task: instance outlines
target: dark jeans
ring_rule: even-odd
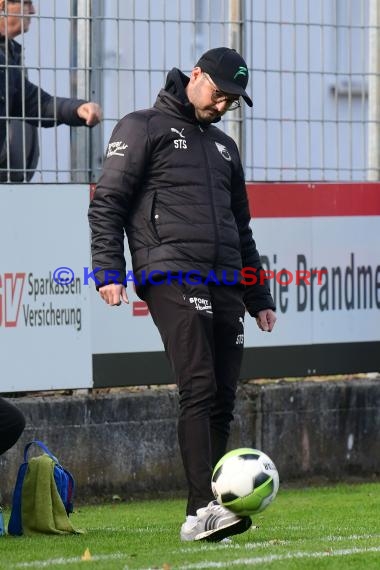
[[[2,454],[14,445],[21,435],[25,427],[25,419],[22,413],[14,406],[6,400],[0,397],[0,455]]]
[[[189,489],[187,514],[195,515],[198,508],[206,506],[213,497],[211,490],[211,476],[213,467],[225,452],[230,429],[243,351],[244,318],[245,310],[240,287],[230,286],[173,284],[149,285],[142,293],[160,333],[178,385],[179,393],[179,407],[178,438]]]

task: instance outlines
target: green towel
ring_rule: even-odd
[[[64,505],[58,492],[54,478],[54,461],[46,454],[30,459],[28,465],[24,480],[22,491],[22,524],[24,535],[30,535],[38,533],[55,534],[82,533],[74,529],[67,515]]]

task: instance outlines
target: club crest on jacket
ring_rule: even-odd
[[[219,143],[215,141],[215,144],[218,150],[224,159],[228,161],[231,161],[231,157],[226,147],[220,143]]]

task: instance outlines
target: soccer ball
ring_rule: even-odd
[[[213,493],[218,503],[240,516],[250,516],[263,510],[275,499],[279,486],[279,477],[277,469],[273,462],[266,454],[259,450],[248,448],[240,448],[229,452],[222,457],[216,465],[213,472],[211,484]]]

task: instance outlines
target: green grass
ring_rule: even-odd
[[[254,524],[258,527],[234,538],[230,544],[195,543],[180,543],[179,528],[183,520],[184,501],[123,502],[98,506],[79,506],[71,518],[75,527],[86,529],[86,534],[65,536],[0,537],[0,570],[53,568],[115,570],[151,569],[180,570],[195,570],[218,568],[232,570],[255,568],[276,570],[335,569],[380,570],[380,483],[294,489],[281,489],[275,501],[266,511],[254,517]],[[88,547],[92,560],[82,562],[81,558]],[[5,511],[6,521],[10,511]]]

